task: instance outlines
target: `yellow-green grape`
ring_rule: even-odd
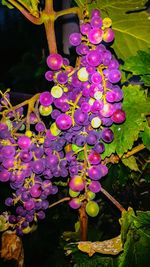
[[[32,131],[29,130],[25,132],[25,135],[29,137],[29,138],[32,137],[33,134]]]
[[[99,206],[98,205],[95,201],[91,200],[86,204],[86,211],[88,215],[92,217],[96,217],[97,216],[99,212]]]
[[[59,130],[58,128],[56,124],[57,123],[52,123],[50,127],[50,132],[51,130],[52,135],[57,136],[58,136],[61,131],[60,132],[60,128]]]
[[[95,100],[96,99],[90,98],[88,102],[91,106],[94,104]]]
[[[85,82],[83,81],[88,81],[89,74],[87,73],[89,72],[87,72],[85,67],[83,67],[80,69],[79,70],[77,73],[78,78],[79,80]]]
[[[100,100],[102,98],[103,94],[102,92],[98,91],[96,93],[95,91],[94,97],[96,100]]]
[[[39,110],[40,114],[43,116],[49,116],[51,114],[52,110],[52,106],[51,105],[46,107],[47,106],[40,105]]]
[[[105,28],[109,28],[112,24],[112,20],[108,17],[107,17],[103,19],[103,27]]]
[[[91,126],[94,128],[99,128],[101,124],[101,119],[98,117],[94,117],[91,121]]]
[[[93,192],[89,190],[88,192],[87,190],[87,196],[88,200],[93,200],[95,198],[96,194]]]
[[[55,98],[59,98],[63,95],[63,91],[61,87],[56,85],[57,86],[53,86],[51,90],[51,95]]]
[[[79,192],[73,191],[70,187],[69,189],[69,195],[72,197],[76,197],[81,193]]]

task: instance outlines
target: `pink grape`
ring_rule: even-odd
[[[76,192],[77,191],[82,191],[84,188],[85,187],[85,183],[83,179],[81,179],[83,178],[79,176],[75,176],[72,178],[71,179],[69,183],[69,188],[73,189],[72,190]]]
[[[30,147],[31,143],[31,139],[29,137],[25,136],[20,136],[18,140],[18,146],[22,149],[28,149]]]
[[[72,33],[69,38],[70,44],[74,46],[76,46],[80,44],[81,42],[81,34],[79,33]]]
[[[66,130],[70,128],[72,124],[72,119],[69,115],[65,114],[62,114],[58,116],[56,120],[56,124],[59,129],[62,130]]]
[[[50,69],[54,70],[58,70],[62,67],[63,63],[63,59],[61,55],[59,54],[54,53],[50,54],[47,58],[47,64]]]
[[[115,35],[112,29],[110,28],[108,28],[104,30],[103,39],[105,42],[112,42],[114,40],[115,36]]]
[[[88,188],[92,191],[92,192],[97,193],[101,191],[101,183],[100,185],[99,181],[91,181]]]
[[[112,121],[115,123],[119,124],[124,122],[126,118],[126,115],[124,111],[120,109],[117,109],[113,114],[111,117]]]
[[[76,197],[76,198],[71,199],[69,202],[69,206],[74,209],[78,209],[81,205],[82,203],[79,198]]]
[[[41,92],[39,100],[41,105],[46,107],[52,104],[53,100],[53,98],[50,92],[46,91],[42,93]]]
[[[95,67],[101,64],[102,60],[101,56],[99,52],[95,50],[92,50],[88,52],[86,56],[87,63],[91,66],[94,66]]]
[[[30,189],[30,192],[31,196],[36,198],[40,196],[42,191],[41,188],[42,187],[38,184],[34,184]]]
[[[97,28],[94,28],[90,30],[88,34],[88,38],[91,43],[94,44],[98,44],[102,41],[103,31],[101,29]]]

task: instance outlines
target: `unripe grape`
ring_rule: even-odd
[[[97,216],[99,212],[99,208],[98,204],[94,201],[90,200],[92,201],[89,201],[86,205],[86,210],[87,214],[91,217],[96,217]]]

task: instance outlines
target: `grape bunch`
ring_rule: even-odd
[[[39,219],[45,218],[45,210],[48,209],[51,196],[58,192],[58,188],[57,184],[58,180],[65,181],[69,188],[69,206],[74,209],[79,209],[84,203],[87,214],[92,217],[96,217],[99,211],[99,207],[96,201],[96,193],[101,191],[100,179],[108,174],[108,168],[101,159],[101,155],[105,149],[105,143],[111,143],[115,137],[110,127],[114,123],[119,124],[124,122],[125,118],[125,113],[122,108],[123,93],[119,85],[121,78],[121,73],[119,69],[119,63],[111,52],[109,47],[114,39],[114,33],[111,27],[112,22],[110,18],[101,18],[99,10],[94,9],[89,18],[85,17],[80,26],[80,33],[72,33],[69,39],[71,45],[75,47],[77,55],[77,60],[75,68],[71,66],[68,59],[63,57],[57,53],[50,54],[47,58],[47,65],[49,69],[45,74],[45,78],[54,84],[50,90],[44,91],[23,104],[28,104],[28,110],[20,105],[13,108],[10,103],[9,92],[2,94],[1,104],[2,118],[0,125],[0,181],[5,182],[9,182],[10,186],[15,192],[12,197],[8,197],[5,201],[6,206],[15,207],[15,215],[10,214],[8,218],[10,226],[15,228],[18,234],[22,234],[35,222]]]

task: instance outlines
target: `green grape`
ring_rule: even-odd
[[[99,208],[98,204],[94,201],[90,200],[92,201],[89,201],[86,205],[86,210],[87,214],[91,217],[96,217],[97,216],[99,212]]]
[[[52,106],[50,105],[51,106],[46,106],[40,105],[39,110],[39,111],[42,116],[49,116],[51,114],[52,110]]]
[[[70,187],[69,189],[69,195],[72,197],[76,197],[81,193],[79,192],[73,191]]]
[[[53,86],[51,90],[51,95],[55,98],[59,98],[63,95],[63,91],[61,87],[56,85],[57,86]]]

